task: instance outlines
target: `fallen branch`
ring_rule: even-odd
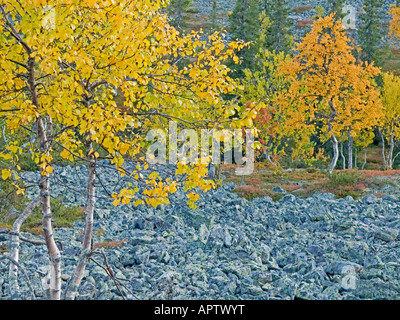
[[[97,265],[102,268],[113,281],[118,291],[124,300],[126,300],[126,298],[120,287],[121,286],[125,288],[130,294],[136,298],[137,298],[127,287],[118,280],[108,262],[108,260],[104,252],[104,250],[98,248],[98,249],[93,250],[94,253],[102,255],[105,267],[103,266],[98,262],[92,258],[89,259],[94,262]]]

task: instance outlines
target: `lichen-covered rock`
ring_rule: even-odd
[[[236,186],[232,184],[225,184],[220,188],[201,195],[194,212],[187,206],[184,191],[180,190],[170,198],[171,205],[155,209],[142,206],[136,207],[129,205],[114,208],[111,200],[107,201],[107,193],[98,187],[97,211],[111,213],[95,219],[94,228],[103,232],[93,240],[95,245],[114,244],[112,248],[104,250],[110,267],[124,285],[120,287],[124,295],[141,299],[353,299],[400,299],[400,252],[398,248],[400,225],[400,206],[397,197],[368,197],[356,201],[350,197],[336,200],[332,194],[317,194],[305,200],[288,193],[276,203],[268,196],[249,201],[242,199],[232,191]],[[52,191],[55,196],[63,196],[66,202],[76,205],[85,205],[87,170],[84,166],[68,167],[55,168],[55,172],[64,180],[62,185],[53,180]],[[80,291],[79,299],[122,299],[121,294],[104,269],[90,261]],[[45,246],[35,246],[21,242],[21,263],[30,278],[37,299],[44,299],[41,281],[47,272],[48,258]],[[63,290],[71,278],[78,258],[84,223],[78,220],[72,228],[55,228],[55,235],[63,245]],[[98,169],[104,183],[121,187],[128,185],[129,179],[103,167]],[[0,259],[0,299],[9,299],[8,276],[8,262]],[[21,292],[24,297],[31,297],[30,288],[21,280]],[[41,173],[21,173],[33,183]],[[166,177],[171,169],[160,167],[160,175]],[[36,196],[36,188],[28,188],[27,196]],[[94,259],[105,268],[103,259],[95,254]]]

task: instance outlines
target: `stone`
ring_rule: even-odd
[[[333,216],[330,210],[327,206],[321,205],[317,206],[311,206],[305,210],[310,220],[316,222],[320,221],[324,221],[329,220],[333,218]]]
[[[199,234],[199,240],[204,244],[206,244],[208,240],[210,233],[208,230],[207,226],[204,224],[203,223],[200,227]]]
[[[308,247],[308,251],[315,257],[322,257],[326,252],[321,246],[315,245],[311,245]]]
[[[365,215],[367,218],[374,219],[376,218],[376,213],[374,209],[375,208],[370,207],[369,206],[365,212]]]
[[[377,229],[373,234],[375,238],[388,242],[394,241],[398,238],[399,234],[399,230],[394,229],[386,227],[384,227]]]
[[[131,237],[128,241],[128,244],[133,246],[138,245],[146,245],[153,244],[157,242],[157,240],[154,236],[155,234],[154,232],[148,233],[138,232],[134,232]]]
[[[288,192],[286,190],[278,186],[273,188],[270,190],[276,193],[280,193],[285,194]]]
[[[208,246],[219,248],[223,246],[230,247],[232,244],[232,238],[228,231],[224,229],[221,225],[216,225],[211,231],[208,240]]]
[[[400,220],[398,199],[387,197],[356,200],[351,198],[337,199],[331,194],[317,194],[305,199],[287,193],[277,203],[267,196],[249,201],[241,198],[233,191],[237,185],[230,183],[201,195],[196,211],[188,209],[186,193],[180,187],[176,194],[169,195],[171,205],[158,208],[135,206],[114,207],[102,188],[98,189],[97,211],[112,210],[107,219],[94,222],[94,230],[104,230],[104,236],[95,237],[94,245],[112,244],[117,246],[104,250],[111,268],[123,284],[136,295],[133,299],[200,299],[211,300],[226,299],[230,300],[251,299],[326,299],[330,300],[351,299],[385,299],[398,298],[400,285],[400,252],[398,248]],[[77,221],[69,228],[55,228],[55,235],[63,245],[63,287],[73,275],[80,250],[84,221]],[[86,166],[72,167],[55,167],[54,171],[79,192],[72,191],[56,183],[51,186],[54,197],[65,197],[66,204],[85,205],[85,194],[87,171]],[[89,262],[84,278],[82,299],[122,299],[114,283],[102,268]],[[35,291],[40,299],[44,299],[40,285],[42,279],[47,273],[49,261],[45,246],[33,246],[21,241],[21,258]],[[106,168],[98,167],[99,173],[106,184],[116,184],[123,189],[131,179]],[[0,299],[9,299],[8,278],[0,279]],[[161,177],[173,177],[174,168],[159,166]],[[41,173],[21,172],[23,180],[35,181]],[[9,263],[0,259],[0,274],[7,274]],[[34,197],[39,190],[30,187],[27,191],[27,197]],[[22,297],[30,297],[29,288],[21,285]],[[134,169],[135,165],[127,161],[126,165]],[[101,257],[97,255],[93,258],[102,263]],[[5,249],[3,241],[0,245],[0,250]]]
[[[356,263],[345,261],[338,261],[331,263],[325,270],[326,274],[339,275],[346,274],[350,272],[354,272],[356,273],[360,272],[363,268],[362,266]]]
[[[368,195],[366,196],[361,200],[365,203],[368,204],[375,204],[377,202],[378,198],[374,195]]]

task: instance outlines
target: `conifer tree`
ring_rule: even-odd
[[[329,13],[335,13],[335,19],[341,19],[344,17],[343,8],[346,2],[345,0],[328,0],[329,8],[328,14]]]
[[[233,72],[235,76],[243,76],[242,70],[247,68],[252,69],[255,64],[255,56],[258,51],[256,44],[259,34],[260,21],[259,20],[260,13],[258,0],[244,0],[242,1],[238,1],[234,10],[229,19],[230,21],[230,32],[233,38],[241,40],[247,43],[251,42],[250,46],[249,46],[240,53],[241,65],[236,67],[236,72]]]
[[[213,0],[213,4],[212,9],[210,15],[210,29],[211,33],[218,31],[219,27],[218,22],[218,13],[217,0]]]
[[[374,61],[376,65],[382,65],[382,34],[387,34],[387,32],[384,32],[383,27],[382,21],[384,13],[382,9],[384,3],[383,0],[364,0],[364,13],[360,16],[361,24],[358,30],[358,33],[362,50],[361,57],[364,61],[370,62]]]
[[[171,25],[175,26],[176,27],[181,27],[185,26],[185,13],[187,9],[189,9],[192,4],[192,0],[170,0],[169,4],[167,8],[167,11],[171,19]]]
[[[264,11],[266,15],[270,20],[270,24],[266,31],[264,48],[271,51],[289,53],[293,46],[293,36],[291,30],[292,24],[293,26],[293,21],[289,19],[290,8],[287,0],[261,0],[261,10]]]

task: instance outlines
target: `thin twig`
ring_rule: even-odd
[[[105,266],[106,267],[101,266],[97,261],[92,258],[89,259],[93,261],[99,266],[102,267],[102,268],[108,275],[113,281],[117,288],[117,289],[124,300],[126,300],[126,298],[121,289],[120,290],[120,285],[118,280],[115,277],[114,273],[111,268],[109,264],[106,256],[103,250],[102,249],[98,249],[93,251],[95,253],[102,255]]]
[[[27,281],[27,284],[30,290],[32,295],[32,299],[35,300],[36,298],[35,293],[34,295],[34,290],[31,283],[29,278],[24,267],[23,268],[20,264],[10,257],[6,255],[0,257],[0,260],[4,260],[7,259],[16,266],[20,269],[21,269],[25,276]]]

